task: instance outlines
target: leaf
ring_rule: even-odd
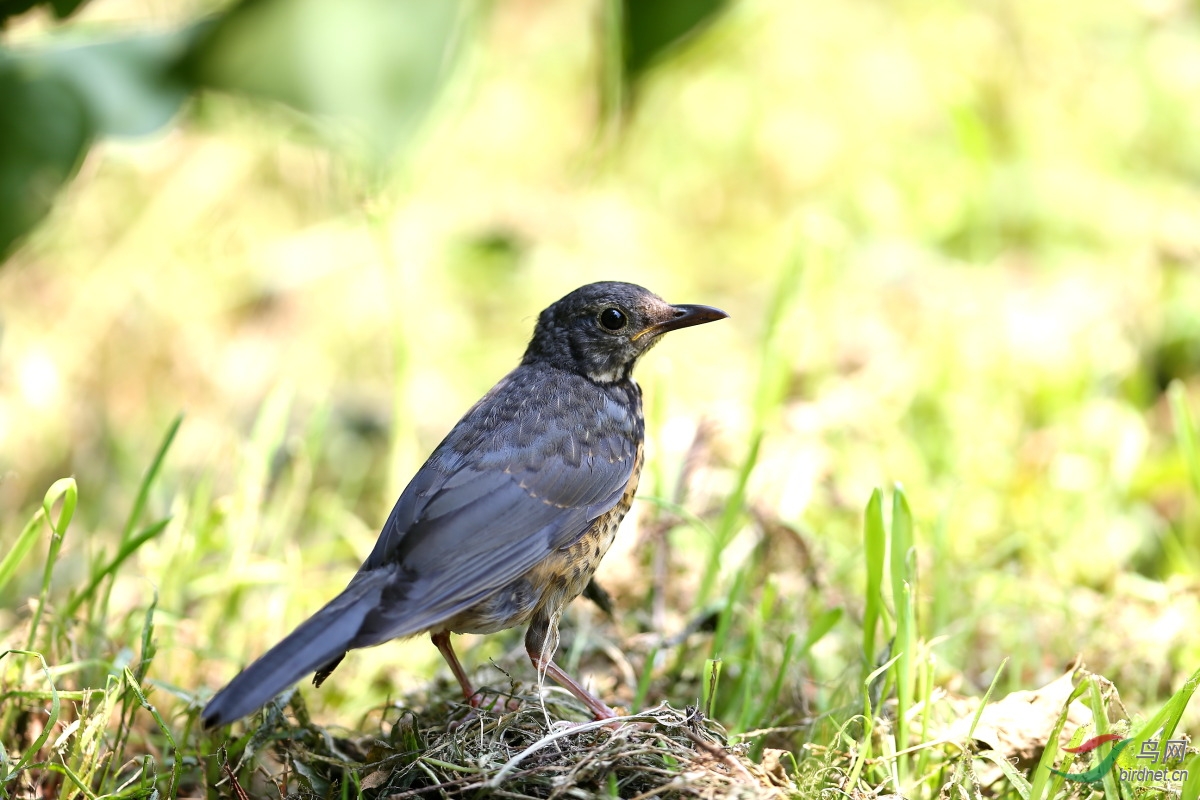
[[[294,0],[242,0],[214,22],[183,61],[184,74],[197,85],[282,102],[297,110],[356,128],[378,155],[384,155],[411,134],[433,103],[450,64],[460,5],[456,0]]]
[[[1040,757],[1051,741],[1051,734],[1056,724],[1067,723],[1066,727],[1072,731],[1089,723],[1093,718],[1088,708],[1082,704],[1071,702],[1075,687],[1073,681],[1074,672],[1069,672],[1037,690],[1013,692],[995,703],[985,704],[975,716],[958,719],[950,728],[950,737],[965,744],[968,738],[995,752],[1003,759],[1017,759],[1022,769],[1026,769]]]
[[[0,592],[8,584],[23,560],[28,554],[37,540],[45,514],[44,510],[39,509],[27,523],[8,553],[0,561]]]
[[[37,5],[37,0],[0,0],[0,26],[9,18],[19,16]]]
[[[0,28],[7,19],[23,14],[39,5],[48,8],[57,19],[61,20],[75,13],[87,0],[0,0]]]
[[[632,84],[669,50],[711,23],[727,4],[729,0],[657,0],[650,2],[643,0],[622,0],[624,80],[628,84]]]
[[[175,70],[175,65],[197,34],[193,28],[164,34],[133,36],[83,44],[76,41],[55,43],[37,50],[20,53],[19,58],[38,71],[53,74],[74,87],[87,108],[96,133],[117,136],[143,136],[161,128],[172,120],[188,96],[189,88]]]
[[[994,763],[1007,778],[1023,800],[1029,800],[1031,788],[1029,781],[1007,758],[993,750],[983,750],[976,754],[978,756]]]
[[[49,8],[57,19],[64,19],[72,14],[82,6],[86,0],[0,0],[0,28],[4,28],[4,23],[10,18],[23,14],[39,5]]]
[[[64,19],[76,12],[79,8],[83,6],[86,0],[47,0],[46,4],[51,8],[58,19]]]
[[[48,213],[59,188],[76,172],[95,132],[87,105],[74,85],[60,75],[39,70],[13,56],[12,52],[0,46],[0,106],[4,111],[0,116],[0,259],[6,257],[24,235]]]
[[[1193,798],[1200,797],[1200,755],[1196,755],[1189,761],[1185,770],[1187,776],[1181,788],[1180,798]]]
[[[882,509],[882,491],[877,488],[873,490],[864,514],[864,564],[866,571],[866,590],[865,594],[862,648],[865,668],[869,670],[875,668],[875,646],[877,627],[882,614],[882,583],[887,542]]]
[[[169,123],[188,95],[188,87],[175,75],[174,66],[193,33],[182,32],[165,35],[137,36],[91,44],[55,42],[43,47],[16,50],[0,47],[0,157],[0,260],[9,255],[21,238],[48,213],[61,186],[73,176],[96,135],[144,135]]]

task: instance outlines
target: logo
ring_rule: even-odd
[[[1120,755],[1134,740],[1112,733],[1094,736],[1075,747],[1062,748],[1066,753],[1085,754],[1108,742],[1114,742],[1110,751],[1099,763],[1084,772],[1070,773],[1051,768],[1051,772],[1071,781],[1081,783],[1095,783],[1100,781],[1117,766],[1117,778],[1125,782],[1182,783],[1188,779],[1188,770],[1176,767],[1187,755],[1187,739],[1160,740],[1150,739],[1142,742],[1138,753],[1134,758],[1138,761],[1147,761],[1147,764],[1130,768],[1116,764]]]

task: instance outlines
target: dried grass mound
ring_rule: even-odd
[[[338,796],[338,785],[350,777],[368,797],[394,799],[431,797],[574,798],[608,797],[639,798],[774,798],[794,796],[799,791],[781,769],[770,771],[746,758],[743,747],[727,745],[720,729],[695,708],[680,710],[665,705],[618,720],[615,728],[600,722],[573,723],[560,721],[583,713],[568,700],[550,692],[542,698],[525,699],[518,710],[453,716],[405,712],[378,737],[339,739],[319,728],[303,724],[284,737],[279,729],[259,741],[272,740],[283,770],[269,779],[278,786],[302,786],[304,790],[287,795],[294,798]],[[244,791],[235,779],[230,787],[236,796]],[[251,788],[244,796],[259,794]]]

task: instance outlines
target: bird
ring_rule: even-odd
[[[548,676],[577,697],[598,720],[613,719],[617,713],[554,663],[559,621],[567,604],[585,589],[633,502],[643,462],[644,421],[640,388],[631,375],[638,360],[668,332],[727,318],[725,311],[705,305],[672,305],[640,285],[610,281],[585,284],[542,310],[520,363],[472,406],[435,449],[397,499],[372,550],[344,590],[214,694],[200,714],[203,726],[213,730],[249,715],[311,672],[318,688],[349,651],[428,632],[473,708],[481,702],[451,645],[450,633],[488,634],[526,624],[525,648],[540,680]]]

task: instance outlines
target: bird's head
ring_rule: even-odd
[[[719,309],[700,305],[672,305],[640,286],[621,282],[602,282],[586,285],[570,293],[548,307],[540,315],[522,364],[545,363],[580,374],[600,383],[609,383],[628,378],[638,358],[653,346],[665,332],[727,318],[727,314]]]

